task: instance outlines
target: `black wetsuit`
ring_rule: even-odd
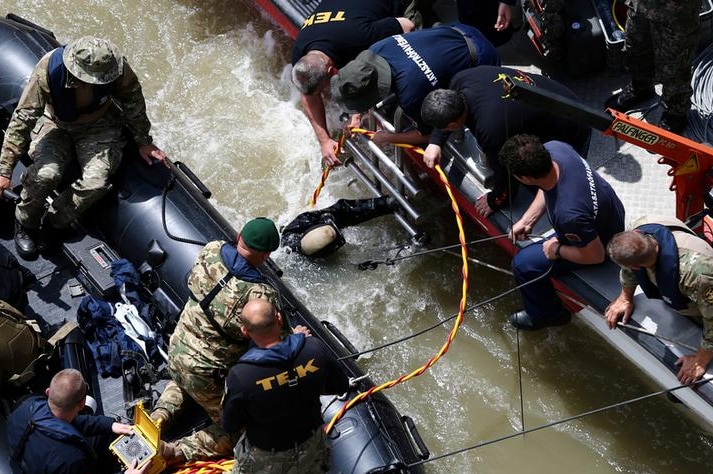
[[[388,205],[386,196],[377,198],[354,200],[340,199],[334,204],[321,210],[305,212],[299,215],[282,230],[281,245],[287,247],[296,252],[301,252],[300,240],[306,232],[315,227],[326,224],[332,224],[339,229],[346,227],[360,224],[374,218],[382,216],[393,212],[392,208]]]
[[[250,444],[262,450],[284,451],[304,442],[323,424],[320,401],[320,395],[345,393],[348,388],[348,379],[326,346],[319,339],[293,333],[280,343],[267,349],[254,347],[244,354],[230,371],[226,380],[226,392],[223,403],[223,427],[229,432],[237,432],[244,426]]]

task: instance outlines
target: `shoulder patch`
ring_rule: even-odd
[[[528,85],[534,86],[536,84],[535,83],[532,77],[523,71],[518,69],[517,74],[514,78],[515,79],[520,81]]]

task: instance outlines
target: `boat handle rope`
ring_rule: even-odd
[[[437,353],[429,359],[420,367],[409,373],[371,388],[365,392],[360,393],[344,404],[325,427],[324,431],[328,434],[340,418],[353,406],[373,394],[400,384],[422,374],[432,366],[447,352],[459,329],[466,309],[468,284],[469,280],[468,271],[468,252],[463,225],[463,221],[460,210],[447,177],[440,166],[436,164],[435,169],[450,199],[458,230],[461,249],[462,269],[462,275],[461,296],[458,313],[454,325],[445,342]]]

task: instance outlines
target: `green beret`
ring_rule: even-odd
[[[263,252],[271,252],[276,250],[279,246],[280,239],[278,231],[273,221],[264,217],[259,217],[248,222],[242,227],[241,236],[244,243],[251,249]]]

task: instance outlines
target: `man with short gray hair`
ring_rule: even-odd
[[[149,133],[151,125],[146,113],[145,102],[137,76],[114,44],[105,39],[85,36],[47,53],[36,65],[8,125],[0,154],[0,192],[11,187],[11,180],[15,164],[28,152],[32,163],[23,174],[21,200],[16,209],[15,246],[20,256],[29,260],[37,254],[37,241],[41,226],[46,230],[68,228],[80,215],[100,199],[109,189],[109,177],[118,169],[126,142],[125,127],[139,148],[139,154],[150,165],[154,159],[164,161],[166,154],[155,146]],[[58,186],[69,164],[76,160],[81,168],[81,177],[60,193],[46,211],[45,200]]]
[[[643,217],[637,221],[633,229],[616,234],[607,245],[607,252],[610,258],[621,267],[620,278],[622,289],[620,294],[605,310],[606,322],[610,329],[616,328],[619,321],[627,323],[634,309],[634,292],[639,285],[648,298],[661,299],[676,312],[703,322],[703,334],[697,354],[684,356],[675,361],[680,367],[677,376],[681,383],[689,383],[699,379],[704,375],[713,357],[713,248],[678,219],[667,217]]]
[[[338,70],[364,50],[377,41],[392,35],[411,31],[420,24],[420,14],[416,11],[414,0],[323,0],[312,14],[305,21],[295,41],[292,53],[292,81],[300,92],[304,111],[314,130],[320,145],[322,157],[329,164],[338,164],[336,141],[331,138],[327,126],[324,101],[321,94],[329,85],[329,80]]]

